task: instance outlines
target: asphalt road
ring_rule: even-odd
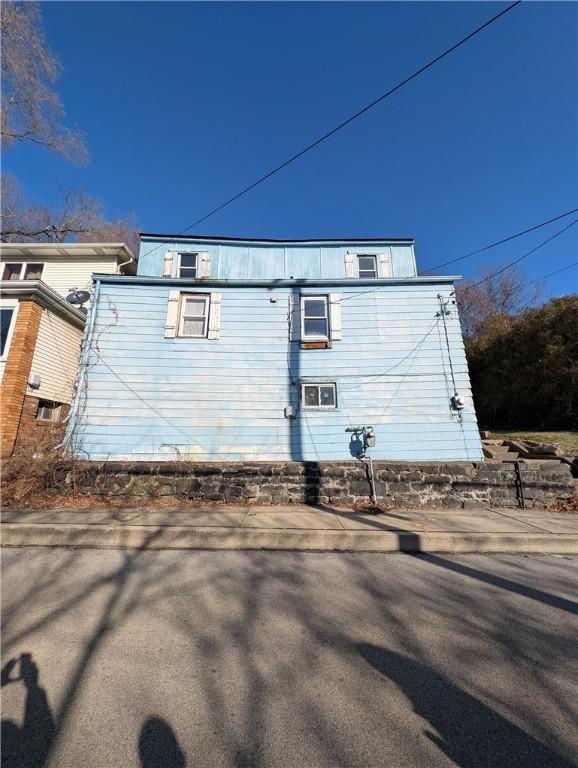
[[[576,676],[578,560],[564,557],[345,554],[21,549],[3,551],[2,766],[97,768],[210,768],[214,766],[276,768],[491,766],[502,768],[578,765]]]

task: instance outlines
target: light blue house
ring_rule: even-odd
[[[370,456],[381,460],[479,461],[482,455],[453,287],[455,277],[418,277],[412,239],[282,241],[144,234],[137,276],[95,276],[93,304],[87,324],[83,356],[69,435],[76,455],[93,460],[164,460],[176,458],[203,461],[317,461],[350,460],[358,451],[348,427],[373,426],[377,439]]]

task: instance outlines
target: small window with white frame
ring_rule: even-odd
[[[329,409],[337,409],[336,386],[334,382],[327,383],[312,383],[302,384],[302,403],[304,409],[318,409],[322,410]]]
[[[2,270],[2,280],[14,281],[19,280],[38,280],[42,279],[44,264],[35,262],[27,263],[21,262],[19,263],[4,263]]]
[[[199,269],[199,253],[184,252],[178,253],[178,278],[197,278]]]
[[[36,419],[40,421],[45,421],[55,423],[59,423],[61,418],[61,403],[40,399],[38,405]]]
[[[368,255],[362,254],[357,256],[358,270],[359,278],[377,278],[378,275],[377,270],[377,260],[375,255]]]
[[[301,335],[303,340],[329,340],[329,327],[328,296],[301,296]]]
[[[193,338],[203,338],[207,336],[208,323],[210,304],[210,294],[193,294],[181,293],[180,302],[178,336]]]

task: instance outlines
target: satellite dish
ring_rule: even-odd
[[[81,309],[83,304],[87,302],[90,298],[90,292],[83,290],[79,290],[75,288],[72,288],[66,299],[67,302],[73,305],[78,305]]]

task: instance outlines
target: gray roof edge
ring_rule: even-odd
[[[205,287],[234,287],[243,288],[262,287],[270,290],[282,287],[317,286],[329,287],[334,286],[362,287],[395,285],[442,284],[453,283],[461,279],[459,275],[447,276],[418,276],[398,278],[366,278],[298,279],[217,279],[203,278],[197,279],[148,276],[144,275],[130,276],[98,274],[92,274],[93,279],[105,283],[125,283],[133,285],[169,285],[200,288]]]
[[[31,300],[46,308],[51,310],[81,329],[85,326],[86,316],[68,302],[41,280],[29,280],[7,281],[0,280],[0,297],[5,298],[13,298],[19,300]]]
[[[289,239],[263,238],[248,238],[206,235],[189,235],[150,233],[139,232],[141,240],[164,240],[168,242],[182,240],[181,241],[227,243],[244,243],[284,245],[325,243],[326,244],[345,244],[392,243],[414,243],[416,239],[408,237],[399,237],[325,238]]]

